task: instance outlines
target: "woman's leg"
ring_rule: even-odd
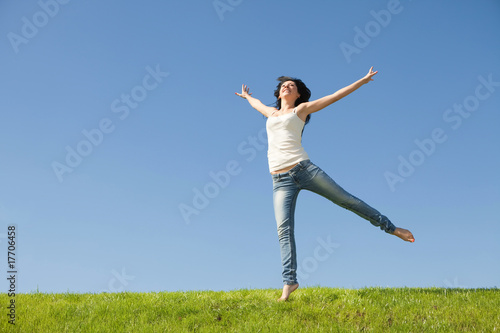
[[[373,225],[388,233],[393,234],[405,240],[412,241],[413,237],[409,231],[395,227],[388,218],[361,200],[347,192],[322,170],[314,164],[311,163],[306,167],[308,180],[303,183],[304,188],[320,195],[340,206],[353,212],[367,220]]]
[[[282,273],[284,285],[293,285],[297,284],[296,272],[297,267],[296,251],[294,233],[294,215],[297,197],[300,190],[296,185],[292,178],[286,174],[273,175],[273,202],[278,234],[283,271]]]

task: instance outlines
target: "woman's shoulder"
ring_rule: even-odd
[[[271,108],[271,114],[270,112],[269,116],[274,116],[276,113],[277,112],[280,110],[274,107]]]

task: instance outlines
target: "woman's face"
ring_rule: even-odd
[[[298,93],[298,89],[294,81],[286,81],[281,85],[280,92],[280,98],[282,98],[287,95],[296,97],[295,98],[295,99],[300,97],[300,94]]]

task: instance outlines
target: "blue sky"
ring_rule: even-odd
[[[212,290],[228,290],[244,288],[281,288],[281,261],[272,204],[272,183],[267,164],[264,118],[235,94],[244,82],[263,103],[271,105],[278,75],[300,77],[312,91],[312,100],[331,93],[363,77],[371,66],[379,72],[372,82],[342,100],[313,115],[304,132],[303,144],[311,159],[342,186],[386,215],[398,226],[410,229],[417,240],[413,245],[386,234],[355,215],[307,191],[300,193],[296,213],[296,237],[301,285],[358,288],[369,286],[396,287],[494,287],[500,285],[500,219],[497,214],[500,201],[499,154],[500,60],[500,2],[492,0],[470,1],[271,1],[152,1],[140,2],[43,0],[0,3],[1,58],[2,62],[0,130],[0,251],[7,257],[7,226],[17,225],[16,263],[18,271],[18,292],[66,292]],[[7,273],[7,259],[0,265]]]

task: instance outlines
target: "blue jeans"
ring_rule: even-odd
[[[287,172],[272,175],[273,181],[273,201],[279,241],[283,271],[282,275],[284,284],[297,284],[296,272],[297,268],[296,250],[294,234],[294,213],[298,194],[302,188],[321,195],[334,203],[355,213],[386,232],[392,234],[396,228],[387,217],[383,216],[376,210],[357,198],[348,193],[336,183],[322,170],[317,166],[308,160],[304,160]]]

